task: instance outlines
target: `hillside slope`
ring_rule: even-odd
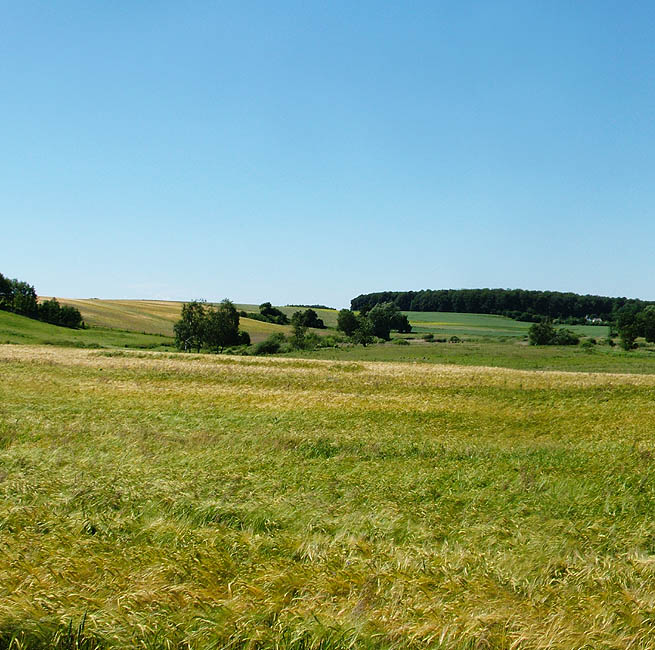
[[[162,335],[170,337],[174,336],[173,325],[179,319],[183,303],[178,301],[73,299],[57,297],[57,300],[62,304],[74,306],[80,311],[85,322],[92,327],[107,328]],[[252,341],[256,343],[277,332],[291,333],[290,327],[245,318],[241,318],[240,327],[249,333]],[[250,311],[257,311],[258,307],[251,305],[237,305],[238,308]],[[283,310],[296,311],[291,308],[283,308]]]
[[[158,334],[150,334],[97,327],[81,330],[76,330],[53,325],[8,312],[0,311],[0,344],[6,343],[17,344],[40,344],[75,347],[121,347],[148,349],[157,349],[172,345],[173,341],[171,337]]]

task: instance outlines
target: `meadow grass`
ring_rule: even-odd
[[[241,357],[69,349],[13,345],[0,348],[0,647],[25,648],[532,648],[655,648],[655,522],[652,515],[655,498],[655,376],[543,372],[445,365]]]
[[[173,347],[173,338],[161,335],[96,327],[77,330],[53,325],[8,312],[0,311],[0,344],[42,344],[71,347],[82,347],[101,348],[105,347],[122,348],[163,349]]]
[[[410,345],[400,346],[389,343],[364,346],[344,345],[337,348],[325,348],[312,351],[294,351],[284,356],[314,359],[353,361],[379,361],[413,363],[449,364],[496,367],[529,370],[549,370],[583,372],[636,373],[655,374],[655,346],[645,344],[638,349],[627,352],[617,346],[597,345],[587,349],[577,346],[531,346],[523,341],[487,338],[457,343],[428,343],[414,339]]]

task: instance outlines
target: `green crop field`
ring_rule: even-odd
[[[460,337],[519,337],[526,336],[531,324],[496,315],[443,312],[417,312],[407,311],[402,313],[407,315],[415,333],[432,333],[436,336],[447,336],[456,335]],[[608,327],[583,325],[585,326],[565,326],[581,335],[602,338],[606,337],[608,333]]]
[[[0,345],[0,648],[274,648],[281,649],[402,648],[494,649],[654,648],[655,504],[655,377],[647,375],[540,372],[449,365],[326,361]]]
[[[173,338],[157,334],[148,334],[97,327],[81,330],[76,330],[52,325],[22,316],[0,310],[0,343],[27,344],[43,344],[76,347],[88,347],[141,348],[146,349],[171,348],[173,344]]]

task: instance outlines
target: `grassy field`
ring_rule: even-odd
[[[173,344],[173,339],[166,336],[154,334],[148,334],[97,327],[81,330],[76,330],[52,325],[0,310],[0,344],[6,343],[21,344],[42,344],[73,347],[118,348],[135,348],[150,349],[171,348]]]
[[[526,336],[531,324],[496,315],[441,312],[416,312],[408,311],[403,313],[407,315],[415,333],[432,333],[436,336],[447,336],[456,335],[461,338],[496,337],[521,337]],[[601,326],[585,326],[565,326],[581,335],[590,337],[605,338],[608,333],[608,328]]]
[[[418,648],[644,648],[655,648],[655,461],[655,377],[643,375],[552,373],[446,365],[326,361],[70,349],[11,345],[0,349],[0,647],[27,648]]]
[[[655,374],[655,346],[650,345],[626,353],[617,346],[613,348],[605,345],[597,345],[588,350],[577,346],[531,346],[522,341],[500,341],[489,338],[481,341],[466,341],[458,343],[427,343],[417,340],[412,341],[410,345],[402,346],[391,343],[370,345],[365,348],[361,346],[344,346],[337,348],[326,348],[314,351],[296,351],[285,356],[312,359],[351,361],[374,361],[452,364],[472,366],[483,366],[530,370],[548,370],[588,372],[635,373]]]
[[[71,305],[79,309],[85,322],[93,328],[116,329],[173,337],[173,324],[180,318],[182,302],[147,300],[113,300],[57,298],[61,304]],[[252,341],[256,343],[277,332],[290,333],[292,328],[250,319],[241,318],[241,329],[249,333]]]

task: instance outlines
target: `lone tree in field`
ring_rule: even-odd
[[[305,323],[305,312],[297,311],[292,314],[291,323],[293,332],[292,335],[292,341],[294,346],[301,349],[305,346],[305,338],[307,333],[308,327]]]
[[[352,335],[352,341],[365,347],[374,341],[374,334],[373,325],[370,319],[365,316],[357,316],[357,326]]]
[[[348,309],[343,309],[338,312],[337,325],[337,329],[343,332],[350,338],[358,327],[358,319],[354,312]]]
[[[195,348],[198,352],[201,350],[205,336],[206,318],[205,305],[204,301],[194,301],[182,304],[181,319],[174,326],[175,340],[175,344],[178,349],[188,350]]]
[[[390,330],[395,330],[401,332],[411,332],[411,327],[406,315],[401,314],[395,303],[389,302],[376,304],[368,313],[367,317],[372,323],[374,335],[385,340],[390,340]]]
[[[326,327],[323,320],[319,318],[317,312],[310,308],[300,312],[296,312],[293,314],[301,314],[302,321],[305,326],[309,328],[325,329]],[[292,324],[293,322],[293,316],[292,318]]]
[[[239,314],[233,303],[228,299],[224,299],[216,308],[208,307],[205,313],[205,323],[204,342],[210,349],[214,349],[217,353],[227,347],[238,345],[240,341],[239,332]]]
[[[208,305],[203,301],[193,301],[183,305],[180,319],[174,326],[176,348],[184,350],[194,349],[199,352],[203,347],[219,352],[228,347],[239,345],[250,345],[250,335],[244,331],[239,331],[239,314],[233,303],[225,298],[220,304],[215,307]]]

